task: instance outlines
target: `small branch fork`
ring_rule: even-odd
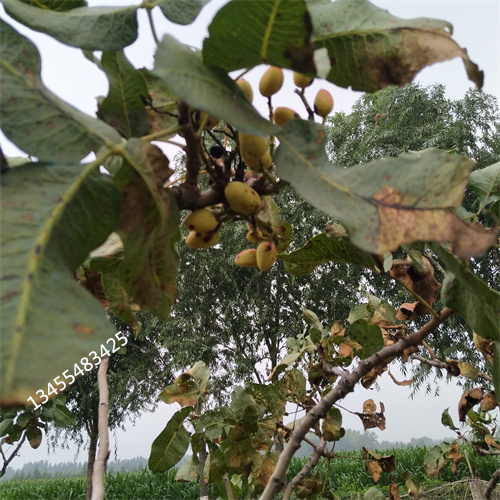
[[[17,445],[14,450],[11,454],[10,457],[7,458],[3,451],[3,450],[0,444],[0,453],[4,462],[1,470],[0,471],[0,477],[3,477],[5,474],[8,466],[12,460],[16,457],[18,452],[26,439],[26,433],[27,432],[23,431],[23,434]]]
[[[310,428],[314,426],[320,419],[325,417],[329,409],[338,401],[354,390],[356,384],[368,373],[374,368],[392,358],[402,355],[404,350],[418,345],[442,323],[452,315],[454,311],[446,307],[439,313],[433,317],[419,330],[403,338],[393,345],[385,347],[375,354],[360,362],[352,372],[343,374],[335,387],[317,404],[311,410],[303,419],[292,434],[288,444],[280,456],[272,476],[259,500],[272,500],[277,493],[282,490],[285,484],[286,472],[293,457]]]

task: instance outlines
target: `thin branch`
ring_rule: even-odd
[[[485,492],[485,496],[486,500],[490,500],[491,499],[491,495],[494,489],[500,480],[500,469],[498,469],[493,475],[491,479]]]
[[[25,440],[26,438],[26,433],[24,430],[21,438],[18,444],[8,459],[5,456],[3,450],[0,445],[0,450],[4,463],[2,468],[0,472],[0,477],[3,477],[5,474],[8,466],[13,459],[14,459]]]
[[[228,499],[228,500],[232,500],[234,499],[232,490],[227,472],[223,477],[224,484],[225,486]]]
[[[336,402],[352,392],[359,381],[375,367],[385,363],[390,359],[402,355],[405,350],[418,345],[442,323],[452,315],[454,311],[445,307],[441,312],[437,313],[438,317],[433,317],[419,330],[401,339],[396,343],[390,346],[386,346],[376,353],[359,363],[355,370],[342,376],[336,386],[321,399],[302,420],[292,434],[287,446],[279,458],[276,467],[260,499],[265,500],[272,500],[277,493],[282,490],[285,483],[286,472],[293,457],[310,428],[314,426],[320,419],[325,417],[328,411]]]
[[[283,500],[289,500],[291,496],[293,489],[309,474],[312,469],[317,463],[323,452],[326,446],[326,441],[322,437],[319,446],[315,446],[314,452],[308,461],[287,486],[283,496]]]
[[[109,397],[109,391],[106,376],[109,363],[109,356],[104,356],[101,361],[98,372],[99,400],[99,415],[98,419],[99,433],[99,449],[95,464],[92,480],[93,489],[92,490],[92,500],[103,500],[105,497],[104,480],[104,476],[106,469],[106,465],[109,455],[108,413]]]
[[[147,11],[148,20],[149,22],[152,34],[154,40],[156,45],[158,46],[159,42],[159,41],[154,23],[154,21],[152,15],[152,9],[146,9]]]
[[[417,354],[411,354],[410,358],[419,361],[425,364],[441,369],[447,369],[447,364],[437,359],[429,359]],[[493,377],[483,372],[478,371],[477,378],[481,378],[491,383],[493,382]]]

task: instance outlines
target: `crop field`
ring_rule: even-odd
[[[177,470],[173,469],[163,474],[154,474],[145,469],[137,473],[126,473],[106,474],[106,500],[196,500],[200,498],[198,483],[184,483],[173,481]],[[371,476],[366,470],[358,452],[344,452],[342,457],[331,460],[330,465],[326,461],[320,462],[312,474],[322,479],[324,486],[320,494],[308,498],[325,499],[353,499],[375,484]],[[450,464],[447,464],[436,478],[429,479],[425,473],[424,466],[425,448],[409,447],[401,450],[386,450],[381,454],[386,455],[394,453],[396,457],[397,468],[390,476],[384,473],[376,485],[379,489],[387,494],[388,487],[394,480],[400,487],[400,494],[405,493],[403,474],[408,469],[416,480],[421,482],[426,490],[447,483],[470,477],[470,472],[465,460],[460,463],[456,475],[451,474]],[[13,480],[0,483],[0,499],[5,500],[85,500],[85,478],[63,478],[19,481]],[[500,459],[493,457],[477,457],[468,449],[468,457],[475,476],[487,481],[500,465]],[[289,478],[296,474],[306,462],[306,459],[294,459],[289,472]],[[215,499],[220,495],[216,485],[209,485],[209,499]]]

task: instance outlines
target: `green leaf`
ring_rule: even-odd
[[[347,168],[331,164],[326,156],[325,147],[326,135],[323,127],[310,121],[294,120],[284,126],[278,136],[280,143],[274,158],[279,177],[291,183],[302,197],[316,207],[341,221],[348,231],[351,242],[362,250],[377,254],[395,250],[403,243],[433,240],[451,242],[457,255],[468,257],[484,252],[494,242],[494,235],[486,233],[478,226],[468,225],[449,209],[461,204],[472,162],[461,156],[434,149],[406,153],[398,158],[389,158]]]
[[[218,11],[209,27],[209,36],[203,43],[203,57],[206,64],[219,67],[229,71],[245,68],[249,69],[262,63],[296,70],[303,73],[317,74],[313,58],[314,48],[310,41],[311,30],[310,17],[304,0],[289,1],[273,0],[244,1],[232,0]],[[227,28],[230,26],[238,26],[237,30]]]
[[[238,85],[221,69],[204,65],[190,47],[180,43],[167,34],[160,43],[155,58],[155,67],[152,73],[161,78],[176,95],[197,110],[204,111],[236,127],[243,132],[260,135],[267,135],[275,133],[279,128],[262,117],[254,108]]]
[[[500,332],[498,326],[498,313],[500,309],[500,294],[491,288],[483,281],[471,272],[467,265],[457,260],[453,254],[437,244],[432,244],[431,248],[445,266],[446,274],[441,292],[441,297],[444,305],[452,309],[465,319],[467,323],[479,336],[500,342]]]
[[[3,4],[7,13],[13,18],[32,29],[46,34],[67,45],[93,51],[116,51],[132,44],[137,38],[138,33],[137,14],[137,6],[119,7],[82,7],[63,12],[50,11],[28,5],[18,0],[3,0]]]
[[[285,266],[288,272],[297,276],[305,276],[309,274],[317,267],[328,262],[343,262],[358,265],[373,270],[377,270],[378,266],[371,254],[361,251],[350,243],[347,237],[329,233],[320,233],[309,240],[303,247],[288,253],[283,253],[278,255],[279,259],[285,262]]]
[[[441,423],[452,430],[456,430],[457,428],[454,424],[452,419],[450,415],[449,416],[448,408],[443,411],[441,419]]]
[[[148,93],[151,100],[151,109],[146,109],[147,118],[149,125],[149,133],[160,132],[178,125],[176,97],[165,83],[158,77],[154,75],[147,69],[140,70],[146,80],[148,89]],[[165,135],[155,140],[163,141],[176,134],[176,131],[169,136]]]
[[[469,60],[466,50],[459,47],[451,37],[452,26],[444,21],[424,18],[412,19],[400,19],[365,0],[338,0],[334,2],[321,1],[308,3],[313,25],[313,34],[312,39],[316,49],[326,48],[331,62],[331,69],[327,79],[338,86],[370,92],[392,85],[403,85],[411,82],[416,74],[425,66],[457,57],[462,57],[469,78],[481,89],[483,82],[483,72]]]
[[[288,355],[279,362],[274,368],[271,374],[270,379],[274,381],[278,376],[281,373],[288,367],[292,365],[299,359],[303,357],[306,352],[313,352],[316,347],[311,345],[312,346],[307,346],[302,348],[299,352],[294,352]]]
[[[1,127],[6,136],[22,150],[42,160],[60,163],[70,163],[80,160],[92,151],[107,143],[119,144],[122,140],[119,134],[110,126],[77,110],[57,97],[42,84],[40,77],[41,66],[39,53],[31,42],[0,19],[0,72],[2,76],[2,84],[0,88],[0,107],[2,111]]]
[[[10,431],[13,426],[13,418],[8,418],[1,421],[0,422],[0,437],[4,436],[9,434]]]
[[[148,89],[144,75],[129,62],[122,51],[104,52],[101,59],[101,65],[109,80],[109,93],[99,106],[98,113],[99,118],[106,122],[122,133],[127,138],[147,135],[149,128],[144,101],[148,95]]]
[[[441,469],[447,462],[447,457],[452,448],[450,444],[444,442],[439,445],[437,445],[430,449],[426,454],[424,460],[425,471],[429,477],[434,477],[438,474]]]
[[[87,0],[20,0],[24,3],[37,7],[62,12],[74,9],[79,7],[83,7],[87,6]]]
[[[42,431],[37,427],[31,427],[27,430],[26,435],[30,445],[33,449],[37,449],[40,445],[42,441]]]
[[[341,439],[344,435],[345,431],[342,427],[342,415],[339,409],[335,408],[330,408],[327,413],[325,418],[322,421],[322,428],[323,436],[326,441],[337,441]]]
[[[115,181],[121,189],[123,201],[121,217],[116,230],[124,244],[124,260],[117,264],[125,291],[142,308],[164,319],[169,317],[170,309],[177,296],[177,287],[176,280],[178,265],[178,255],[174,245],[178,234],[179,212],[175,199],[169,195],[163,187],[164,182],[168,179],[171,173],[167,159],[158,147],[132,137],[128,142],[125,151],[126,162],[115,177]]]
[[[405,484],[409,494],[413,498],[418,498],[423,491],[423,487],[421,483],[415,480],[410,471],[406,470],[403,474],[403,478],[405,479]]]
[[[200,464],[197,455],[191,455],[190,459],[188,460],[178,469],[174,479],[175,481],[184,482],[193,482],[197,480],[199,473]]]
[[[364,360],[384,347],[384,342],[381,330],[378,325],[370,323],[363,319],[361,319],[354,322],[349,329],[349,337],[363,347],[361,351],[354,349],[355,354]]]
[[[363,496],[363,500],[385,500],[386,496],[379,490],[376,487],[372,486],[365,492]]]
[[[154,473],[158,473],[167,471],[179,462],[185,454],[188,448],[190,441],[190,435],[183,426],[184,421],[189,414],[193,411],[193,407],[185,407],[174,414],[158,437],[153,442],[150,456],[148,462],[148,468]]]
[[[470,177],[469,186],[475,191],[479,198],[480,204],[478,212],[484,209],[489,203],[498,202],[500,199],[500,161],[483,169],[477,170],[471,173]],[[500,212],[495,214],[500,218]],[[500,204],[496,203],[495,206],[498,208]]]
[[[120,194],[114,183],[107,177],[99,173],[95,166],[27,164],[13,169],[1,177],[1,256],[2,260],[0,286],[2,301],[0,346],[1,386],[1,398],[5,403],[25,405],[28,397],[41,401],[35,394],[38,389],[46,390],[48,382],[68,369],[114,334],[115,330],[99,302],[77,283],[72,274],[93,248],[101,244],[117,223],[120,207]],[[42,354],[50,347],[50,364]]]
[[[210,0],[162,0],[155,5],[158,5],[167,19],[174,23],[185,25],[191,24],[196,18],[201,10]]]
[[[54,424],[59,427],[63,427],[74,426],[76,423],[76,416],[63,404],[59,404],[57,399],[56,399],[52,409],[53,411],[52,413]]]
[[[368,303],[359,304],[350,310],[348,320],[351,324],[360,319],[366,320],[372,323],[379,323],[383,322],[393,324],[396,322],[395,314],[395,310],[393,306],[384,300],[372,295],[368,295]]]

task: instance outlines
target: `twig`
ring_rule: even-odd
[[[108,413],[109,393],[106,376],[109,363],[109,356],[104,356],[101,361],[98,372],[99,402],[99,415],[98,419],[99,433],[99,449],[95,464],[92,480],[93,489],[92,490],[92,500],[103,500],[105,497],[104,480],[104,476],[106,469],[106,465],[109,455]]]
[[[314,452],[308,461],[304,466],[290,482],[287,486],[283,496],[283,500],[289,500],[293,490],[310,472],[317,463],[319,459],[322,455],[326,446],[326,441],[322,437],[319,446],[315,446]]]
[[[417,354],[411,354],[410,358],[419,361],[425,364],[441,369],[447,369],[447,364],[437,359],[429,359]],[[483,372],[478,372],[477,377],[485,380],[489,382],[493,382],[493,377]]]
[[[146,9],[147,11],[148,20],[151,28],[152,35],[156,45],[158,46],[159,42],[159,41],[154,23],[154,21],[152,15],[152,10],[150,9]]]
[[[224,473],[223,479],[227,494],[228,500],[233,500],[233,494],[229,479],[227,472],[225,475]]]
[[[356,384],[375,367],[385,363],[390,359],[401,355],[405,349],[418,345],[442,323],[454,313],[450,308],[445,308],[434,316],[419,330],[401,339],[396,343],[390,346],[386,346],[376,353],[359,363],[355,370],[348,374],[342,376],[336,386],[321,399],[302,420],[292,434],[287,446],[279,458],[274,471],[260,498],[262,500],[272,500],[285,484],[286,472],[293,457],[310,428],[314,426],[320,419],[325,417],[329,409],[338,401],[354,390]]]

